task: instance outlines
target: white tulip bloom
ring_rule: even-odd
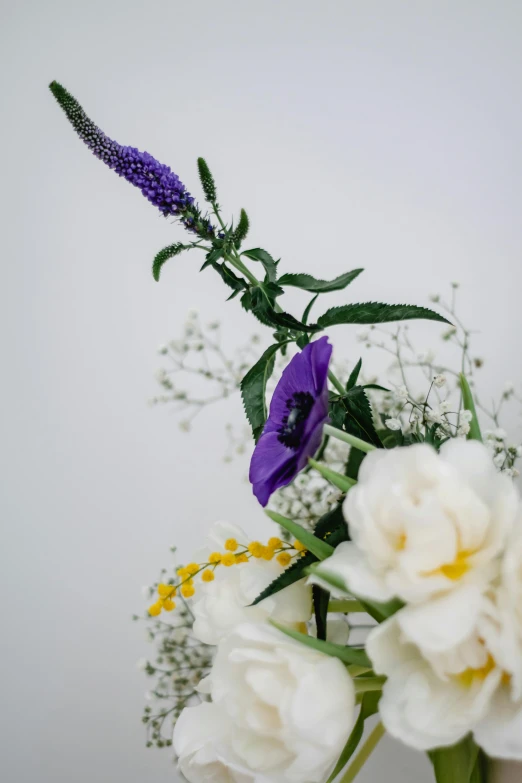
[[[377,450],[369,454],[361,465],[358,484],[350,490],[343,506],[353,541],[343,543],[317,569],[317,575],[333,575],[350,593],[378,601],[387,601],[395,596],[407,602],[418,603],[465,585],[477,585],[484,589],[498,570],[498,558],[504,547],[518,509],[518,494],[512,482],[495,471],[488,448],[477,442],[452,439],[442,446],[440,455],[426,443],[389,450]]]
[[[322,783],[337,760],[352,727],[355,708],[354,686],[345,666],[337,659],[315,651],[289,638],[269,624],[247,624],[240,626],[220,642],[210,675],[202,681],[200,690],[211,695],[213,710],[219,711],[218,743],[212,727],[205,732],[199,732],[196,718],[189,724],[188,710],[194,714],[201,707],[185,709],[175,729],[174,747],[183,750],[182,765],[202,764],[193,755],[196,749],[199,758],[224,765],[232,758],[231,780],[237,781],[238,769],[247,769],[254,775],[256,783],[265,776],[273,783]],[[224,778],[216,773],[214,780],[221,782]],[[209,772],[203,779],[211,779]]]

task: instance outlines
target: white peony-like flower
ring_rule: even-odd
[[[502,681],[503,671],[495,663],[478,634],[474,633],[459,645],[453,648],[451,656],[431,654],[431,662],[424,657],[417,646],[412,643],[402,629],[400,619],[401,611],[370,632],[366,647],[376,672],[387,676],[379,706],[379,710],[384,727],[393,737],[418,750],[424,750],[453,745],[478,728],[490,713],[493,698]]]
[[[502,558],[500,574],[484,593],[477,584],[463,584],[454,591],[432,599],[425,604],[406,606],[370,633],[366,647],[376,672],[387,676],[380,705],[382,720],[389,733],[411,746],[421,750],[453,744],[470,732],[490,757],[522,760],[522,518],[518,517]]]
[[[194,617],[193,633],[196,638],[207,644],[215,645],[237,625],[244,622],[261,622],[269,617],[283,624],[298,625],[310,619],[312,610],[311,589],[302,579],[254,606],[249,606],[261,592],[285,570],[274,560],[252,559],[245,563],[237,564],[229,568],[219,567],[215,570],[215,579],[208,583],[201,582],[192,605]],[[208,551],[197,556],[202,563],[213,549],[224,550],[226,540],[232,538],[242,545],[248,545],[246,533],[236,526],[219,521],[212,528],[207,537]]]
[[[510,480],[496,471],[487,448],[478,442],[453,439],[442,446],[440,454],[426,444],[372,452],[361,465],[358,484],[349,492],[344,505],[344,512],[349,524],[352,541],[343,543],[317,568],[317,574],[331,575],[351,593],[377,601],[386,601],[396,596],[406,602],[418,603],[470,583],[485,588],[498,569],[498,560],[512,527],[518,506],[518,493]]]
[[[174,751],[178,759],[179,770],[190,783],[269,783],[267,779],[249,770],[241,764],[231,748],[230,737],[232,726],[220,709],[210,703],[202,703],[195,707],[189,707],[183,710],[175,726],[173,742]]]
[[[522,759],[522,518],[519,518],[507,545],[503,560],[500,583],[487,602],[486,617],[481,620],[480,631],[494,659],[502,668],[504,673],[501,687],[495,695],[491,711],[476,732],[476,739],[490,756],[499,758]]]
[[[174,746],[180,757],[181,769],[189,780],[246,781],[249,770],[257,783],[265,778],[274,783],[322,783],[337,760],[352,727],[355,707],[355,696],[353,683],[345,667],[339,660],[311,649],[289,638],[268,624],[247,623],[240,626],[220,642],[210,675],[200,683],[200,690],[211,695],[212,703],[185,709],[174,730]],[[211,721],[207,729],[200,731],[198,715]],[[226,778],[220,769],[230,764],[230,778]],[[206,771],[200,775],[200,769],[206,765]]]

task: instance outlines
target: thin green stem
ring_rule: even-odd
[[[363,440],[344,431],[327,424],[325,424],[323,430],[324,434],[345,442],[361,451],[368,453],[375,450],[375,446]]]
[[[381,691],[385,681],[385,677],[379,676],[375,676],[371,677],[358,679],[354,681],[355,690],[356,694],[360,693],[364,693],[370,691]]]
[[[332,370],[328,370],[328,377],[332,384],[334,385],[341,395],[344,395],[346,390],[345,389],[343,385],[338,379],[335,375]]]
[[[379,722],[371,732],[358,754],[343,776],[339,779],[339,783],[351,783],[355,778],[362,768],[383,736],[385,732],[383,725]]]
[[[347,613],[356,613],[361,612],[365,614],[366,610],[359,601],[353,599],[348,599],[346,600],[330,600],[328,606],[328,612]]]

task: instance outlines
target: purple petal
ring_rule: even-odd
[[[296,460],[295,452],[280,442],[276,432],[269,432],[260,437],[253,454],[250,466],[249,479],[253,486],[254,494],[262,505],[266,505],[272,493],[278,488],[288,483],[287,476],[293,477],[293,473]]]

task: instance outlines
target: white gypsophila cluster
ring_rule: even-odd
[[[270,502],[270,508],[284,516],[294,520],[307,529],[313,529],[317,520],[333,508],[338,502],[342,493],[315,471],[310,469],[299,474],[292,483],[276,491],[273,495]],[[346,458],[346,449],[338,440],[330,439],[322,455],[323,462],[330,468],[338,472],[343,472]]]
[[[154,618],[147,614],[144,618],[133,615],[133,620],[145,622],[146,626],[146,640],[155,648],[152,655],[138,662],[138,667],[150,678],[151,683],[145,695],[147,703],[143,711],[142,721],[146,727],[146,746],[161,748],[171,746],[174,725],[185,707],[202,702],[197,689],[200,680],[208,674],[214,653],[214,649],[195,637],[192,630],[194,618],[188,602],[184,602],[179,611],[168,616],[168,620]],[[143,588],[144,598],[151,599],[157,591],[159,584],[169,578],[168,573],[175,574],[175,567],[162,569],[160,579],[152,585]],[[170,550],[175,553],[175,546]]]
[[[408,435],[428,426],[439,443],[451,437],[466,437],[470,430],[472,413],[461,408],[460,399],[459,372],[464,372],[473,391],[476,407],[483,420],[490,422],[490,429],[486,430],[485,440],[494,453],[496,467],[512,476],[518,476],[516,463],[522,453],[519,443],[508,442],[501,425],[501,417],[507,404],[514,403],[520,408],[522,398],[511,382],[506,382],[491,405],[484,404],[475,384],[477,372],[484,364],[484,359],[473,354],[471,344],[472,332],[464,325],[457,312],[457,283],[452,283],[450,302],[437,295],[432,296],[431,301],[438,304],[453,325],[445,328],[441,336],[446,352],[451,349],[456,353],[454,366],[450,360],[441,361],[434,349],[420,349],[412,340],[408,323],[390,329],[378,326],[365,327],[357,331],[358,340],[368,349],[377,350],[391,356],[392,361],[384,378],[367,378],[366,382],[377,383],[392,389],[387,393],[371,389],[368,393],[378,417],[378,425],[391,431]]]
[[[370,633],[366,647],[376,673],[387,677],[378,711],[389,734],[420,751],[453,745],[470,733],[491,757],[522,759],[522,611],[522,505],[514,483],[494,467],[489,449],[477,441],[450,440],[438,453],[427,443],[371,453],[362,464],[357,485],[349,492],[343,506],[350,523],[351,541],[339,545],[332,556],[319,565],[313,581],[334,580],[339,591],[381,602],[399,598],[404,606]]]
[[[158,353],[167,364],[156,371],[156,379],[162,389],[162,393],[149,399],[150,405],[163,404],[173,404],[176,410],[184,414],[179,423],[180,430],[188,432],[195,417],[206,407],[227,398],[239,389],[241,379],[258,358],[260,337],[254,333],[245,344],[239,347],[233,357],[228,356],[222,345],[221,326],[219,320],[203,324],[196,310],[191,310],[188,315],[180,339],[170,341],[158,347]]]

